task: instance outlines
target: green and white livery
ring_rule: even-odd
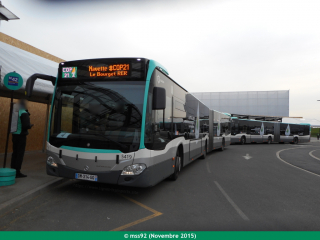
[[[153,60],[142,58],[115,58],[111,59],[92,59],[60,63],[56,80],[50,76],[36,74],[27,80],[27,95],[31,96],[33,83],[38,78],[52,81],[55,86],[55,90],[52,100],[47,143],[47,173],[52,176],[130,186],[141,187],[153,186],[166,178],[177,179],[180,171],[187,165],[199,158],[205,158],[207,153],[215,149],[223,149],[230,144],[230,116],[210,109],[182,87],[170,77],[167,70],[160,64]],[[219,123],[214,119],[220,119]]]

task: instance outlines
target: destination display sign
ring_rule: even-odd
[[[118,78],[125,77],[130,77],[131,73],[131,64],[127,63],[122,63],[124,64],[109,64],[93,65],[81,66],[81,68],[75,67],[62,67],[62,78],[75,78],[82,77],[97,78],[101,77],[102,78],[110,78],[114,77]],[[79,74],[78,72],[79,69]]]
[[[88,70],[90,74],[90,77],[115,77],[115,76],[119,77],[124,76],[128,77],[129,75],[130,68],[130,64],[111,64],[113,65],[97,67],[91,66],[88,67]]]
[[[76,84],[77,82],[114,81],[146,81],[146,68],[147,62],[145,59],[135,58],[103,58],[101,59],[89,59],[79,60],[73,61],[63,62],[59,64],[58,77],[61,81],[58,80],[58,85],[71,84]]]

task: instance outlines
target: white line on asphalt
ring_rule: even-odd
[[[317,176],[320,177],[320,175],[317,174],[304,169],[296,166],[287,162],[280,157],[280,152],[292,149],[297,149],[297,147],[293,148],[291,148],[283,149],[277,152],[276,155],[278,159],[287,164],[293,167],[309,173]],[[301,148],[303,148],[302,146]]]
[[[208,161],[206,161],[206,166],[209,173],[211,173],[211,172]]]
[[[246,156],[242,156],[247,160],[248,160],[252,158],[247,152]]]
[[[225,197],[238,213],[244,220],[249,221],[249,219],[241,210],[233,201],[223,189],[217,181],[214,181],[214,182],[219,189]]]
[[[38,192],[47,187],[58,182],[62,181],[64,179],[54,179],[38,187],[23,194],[5,202],[1,204],[0,205],[0,210],[4,209],[15,203],[20,201],[25,198],[33,194]]]
[[[309,155],[314,158],[318,160],[320,160],[320,158],[317,157],[312,154],[312,152],[316,151],[318,150],[314,150],[310,152],[309,151]]]

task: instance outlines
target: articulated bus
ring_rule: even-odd
[[[177,179],[179,173],[184,166],[199,158],[205,158],[207,153],[215,149],[223,149],[231,143],[231,132],[230,115],[211,110],[168,76],[167,70],[157,62],[143,58],[111,58],[109,59],[97,59],[63,62],[59,64],[58,77],[54,77],[41,74],[35,74],[28,79],[26,89],[27,96],[31,96],[34,83],[38,78],[51,81],[55,87],[52,101],[47,142],[47,174],[60,177],[85,180],[136,187],[146,187],[153,186],[166,178]]]
[[[296,144],[306,142],[310,142],[310,136],[311,128],[310,124],[294,124],[278,122],[264,121],[255,120],[247,119],[239,119],[236,117],[232,117],[231,138],[231,143],[238,143],[242,144],[249,143],[267,143],[269,144],[273,142],[284,143],[291,143]]]

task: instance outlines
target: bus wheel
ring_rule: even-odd
[[[205,149],[202,156],[201,155],[200,159],[205,159],[207,154],[207,141],[205,144]]]
[[[271,144],[272,140],[271,137],[268,137],[268,139],[267,143],[270,144]]]
[[[244,136],[242,136],[241,139],[240,143],[242,144],[240,145],[244,145],[246,141]]]
[[[298,144],[298,138],[296,136],[294,139],[294,144]]]
[[[180,152],[178,148],[175,159],[174,173],[170,176],[170,179],[174,181],[177,180],[179,173],[181,169],[181,161]]]

